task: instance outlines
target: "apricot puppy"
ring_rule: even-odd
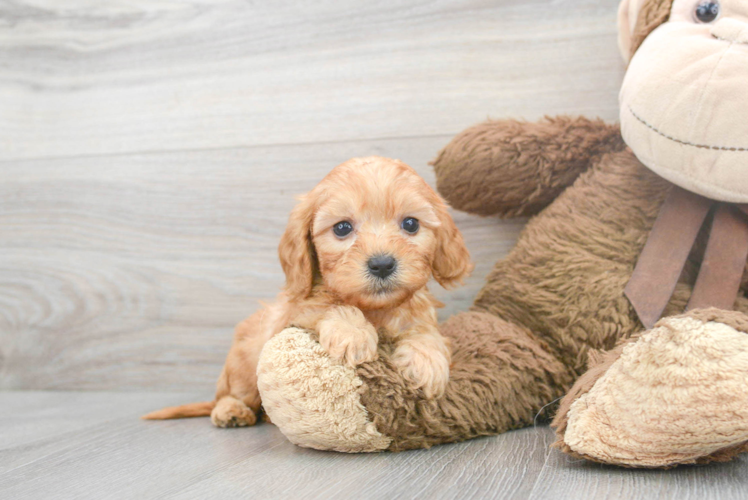
[[[377,359],[377,343],[386,342],[394,344],[393,360],[414,389],[422,389],[426,397],[433,398],[443,394],[449,377],[450,351],[448,343],[438,332],[436,308],[442,305],[429,293],[426,285],[432,275],[444,288],[460,281],[471,271],[472,265],[462,237],[448,213],[446,204],[413,169],[399,161],[376,157],[350,159],[335,168],[310,192],[302,197],[292,212],[279,247],[280,260],[286,276],[285,287],[274,302],[265,306],[237,326],[233,344],[218,382],[215,401],[168,408],[144,416],[149,419],[176,418],[211,414],[212,423],[220,427],[253,425],[262,406],[257,386],[256,369],[260,352],[266,340],[291,325],[318,331],[320,343],[331,357],[352,366]]]

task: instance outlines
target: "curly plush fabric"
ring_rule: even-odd
[[[620,337],[627,337],[640,329],[641,325],[623,291],[669,187],[667,183],[647,169],[628,150],[605,156],[577,179],[573,187],[567,190],[540,215],[529,222],[512,252],[495,266],[475,301],[475,309],[491,313],[515,324],[523,325],[547,343],[552,353],[579,376],[587,367],[587,350],[592,349],[611,349]]]
[[[626,341],[600,359],[597,365],[584,375],[565,398],[554,421],[558,436],[555,446],[572,455],[595,461],[633,467],[667,466],[678,464],[726,461],[748,449],[748,343],[746,315],[738,312],[707,309],[661,320],[652,330]]]
[[[567,369],[546,353],[529,332],[487,314],[465,313],[454,317],[442,326],[442,333],[452,340],[454,353],[449,384],[445,395],[437,400],[424,400],[421,394],[408,388],[399,371],[391,361],[392,345],[380,345],[380,360],[361,365],[355,370],[331,359],[319,344],[317,333],[289,327],[269,341],[263,350],[258,367],[258,377],[265,412],[291,441],[301,446],[347,452],[397,451],[491,435],[530,425],[545,402],[556,399],[573,381]],[[529,389],[518,393],[516,386]]]
[[[489,121],[472,127],[459,134],[439,154],[433,163],[442,195],[449,200],[454,208],[484,215],[496,215],[507,217],[535,214],[549,203],[587,169],[592,161],[604,153],[622,150],[624,145],[617,126],[606,124],[600,120],[591,120],[581,117],[547,117],[537,124],[518,121]],[[472,172],[470,176],[461,175],[463,169]]]
[[[386,449],[393,439],[383,436],[368,419],[367,410],[362,404],[358,393],[363,383],[352,368],[331,360],[312,334],[297,328],[288,328],[269,340],[262,352],[258,366],[258,387],[262,393],[264,410],[290,441],[303,447],[346,452],[371,452]]]
[[[452,341],[453,356],[447,393],[439,400],[426,400],[408,389],[396,367],[390,362],[388,348],[383,349],[379,362],[365,364],[358,368],[358,375],[363,381],[361,400],[378,430],[393,440],[389,449],[395,451],[414,448],[422,448],[445,442],[459,441],[485,435],[491,435],[532,424],[537,412],[549,401],[556,399],[573,381],[568,369],[547,353],[529,331],[483,313],[465,313],[453,317],[440,327],[443,334]]]

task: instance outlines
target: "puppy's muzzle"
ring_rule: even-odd
[[[397,262],[395,258],[390,255],[378,255],[370,258],[368,261],[368,272],[373,276],[383,279],[388,277],[397,269]]]

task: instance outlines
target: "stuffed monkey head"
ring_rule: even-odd
[[[748,203],[748,0],[623,0],[619,9],[619,44],[625,59],[630,61],[620,95],[621,130],[625,141],[642,163],[662,177],[683,188],[710,198],[727,202]]]

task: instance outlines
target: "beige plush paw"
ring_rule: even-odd
[[[562,442],[573,453],[596,461],[636,467],[667,467],[679,464],[728,459],[743,449],[748,438],[748,334],[720,321],[704,320],[686,316],[662,319],[654,328],[620,350],[620,355],[594,383],[592,387],[573,402],[568,411],[565,433],[561,436]]]
[[[377,359],[378,355],[377,351],[378,337],[376,330],[366,319],[361,311],[357,308],[349,306],[339,306],[330,309],[318,326],[321,345],[333,359],[340,360],[352,367]]]
[[[258,365],[258,384],[265,412],[269,415],[273,422],[290,441],[300,446],[324,450],[333,450],[345,452],[369,452],[385,450],[393,439],[380,433],[369,418],[360,396],[362,381],[357,375],[355,369],[332,360],[309,332],[295,328],[288,328],[270,339],[263,348]]]
[[[416,389],[422,389],[425,397],[430,399],[442,396],[445,392],[449,377],[450,352],[443,337],[430,336],[418,336],[403,339],[398,343],[393,355],[392,360],[399,369],[407,381]]]
[[[211,413],[211,421],[216,427],[227,428],[249,426],[256,424],[256,416],[252,410],[241,401],[230,396],[226,396],[219,400]]]

